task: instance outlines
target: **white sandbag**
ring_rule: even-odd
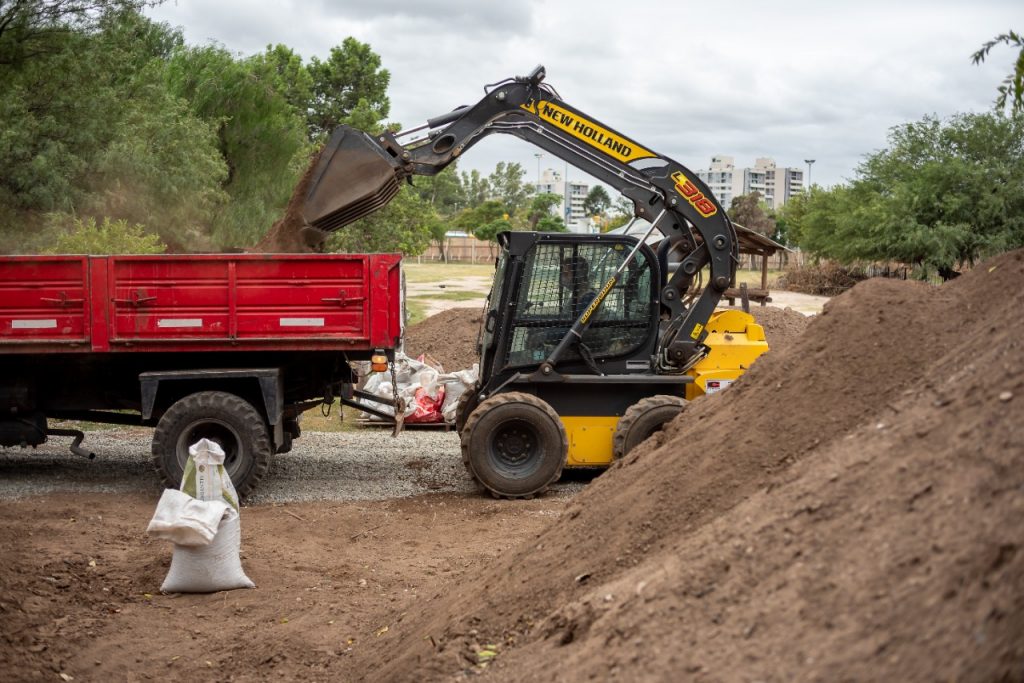
[[[194,498],[196,503],[215,503],[224,506],[225,510],[214,535],[208,545],[199,546],[175,545],[170,570],[161,588],[163,592],[203,593],[255,587],[242,568],[240,560],[240,522],[237,493],[223,465],[225,454],[219,444],[202,438],[190,448],[179,493],[183,496]]]
[[[254,588],[255,584],[247,577],[240,563],[240,518],[236,511],[229,509],[210,545],[198,547],[175,545],[170,569],[160,591],[167,593],[206,593],[244,588]]]
[[[224,465],[225,453],[218,443],[204,438],[189,447],[190,456],[186,463],[180,490],[199,500],[207,501],[222,500],[238,512],[238,496]]]
[[[464,394],[466,390],[477,382],[479,375],[479,365],[475,362],[471,368],[456,372],[440,375],[437,380],[444,386],[445,394],[441,412],[446,423],[453,424],[456,420],[456,414],[460,397]]]
[[[151,536],[185,546],[204,546],[209,544],[218,532],[221,521],[230,506],[221,500],[211,501],[198,500],[179,490],[165,489],[147,529],[147,533]]]

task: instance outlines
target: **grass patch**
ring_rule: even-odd
[[[406,327],[408,328],[421,322],[427,318],[427,302],[413,298],[409,298],[405,300],[406,316]]]
[[[429,263],[417,264],[410,259],[403,261],[403,268],[408,283],[435,283],[447,279],[463,277],[483,277],[489,280],[493,277],[494,269],[493,264],[460,264]]]
[[[323,413],[323,406],[318,406],[303,413],[301,417],[300,425],[303,431],[316,432],[349,432],[359,430],[355,423],[361,411],[345,406],[341,406],[336,400],[330,407],[329,416],[325,417]],[[339,408],[341,415],[342,419],[339,419]]]
[[[431,295],[429,299],[435,299],[455,301],[460,301],[477,300],[486,298],[486,292],[483,293],[475,291],[461,290],[443,290],[435,295]]]
[[[749,288],[760,288],[761,284],[761,272],[758,270],[749,270],[741,269],[736,271],[736,284],[737,288],[741,283],[746,283]],[[768,272],[768,284],[769,288],[773,287],[778,278],[783,271],[771,268]]]

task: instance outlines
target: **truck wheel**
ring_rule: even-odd
[[[233,394],[214,391],[204,391],[187,396],[174,403],[163,415],[157,425],[152,442],[153,464],[167,487],[179,487],[189,454],[189,447],[203,437],[216,442],[225,450],[225,467],[239,496],[244,497],[251,492],[268,469],[272,455],[272,446],[264,418],[250,403]]]
[[[686,407],[686,401],[681,397],[669,395],[656,395],[641,400],[629,407],[618,422],[613,437],[613,456],[617,460],[623,457],[639,444],[661,429],[665,423],[677,416]]]
[[[563,424],[553,409],[545,402],[532,395],[518,392],[500,393],[484,401],[471,413],[461,434],[463,462],[472,477],[495,497],[516,498],[530,498],[545,491],[561,474],[567,455],[567,437]]]

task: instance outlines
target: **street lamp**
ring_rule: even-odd
[[[811,171],[813,163],[815,163],[816,159],[805,159],[805,164],[806,162],[808,168],[807,181],[807,192],[809,195],[811,188]]]

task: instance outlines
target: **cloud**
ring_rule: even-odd
[[[594,0],[585,4],[518,0],[496,3],[462,0],[397,0],[387,3],[364,0],[296,2],[178,0],[152,9],[152,16],[183,26],[190,42],[214,39],[236,52],[253,53],[272,43],[285,43],[306,57],[323,57],[349,34],[371,45],[391,73],[391,118],[409,127],[460,105],[478,102],[484,84],[528,71],[539,62],[546,65],[549,80],[570,104],[648,147],[694,169],[706,167],[712,154],[731,154],[742,167],[758,156],[772,156],[780,165],[804,167],[803,159],[815,157],[814,182],[835,183],[851,176],[864,155],[885,145],[888,128],[924,116],[988,109],[1015,56],[1010,50],[996,51],[982,67],[971,65],[968,57],[984,41],[1019,24],[1019,2],[1007,0],[887,2],[868,0],[852,3],[791,2],[667,3],[650,0]],[[499,160],[519,161],[534,176],[537,150],[522,141],[494,137],[475,147],[459,165],[489,173]],[[541,165],[562,169],[564,162],[546,155]]]

